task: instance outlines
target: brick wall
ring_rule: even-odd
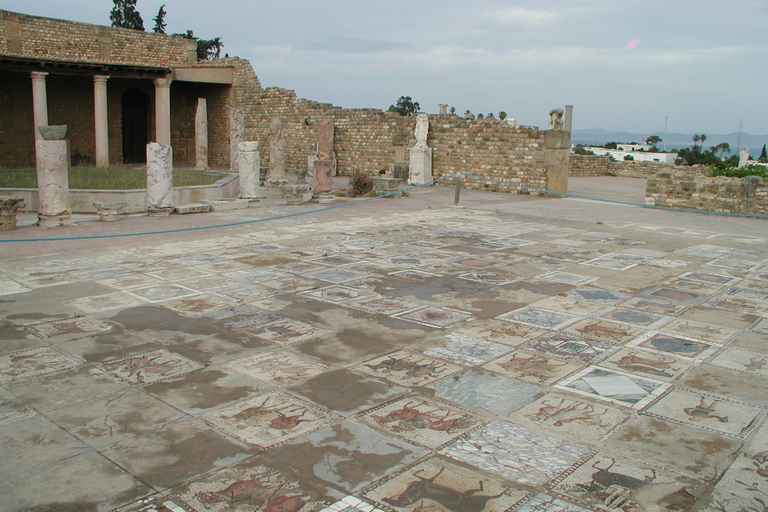
[[[658,162],[630,161],[611,161],[609,156],[583,155],[571,154],[569,169],[569,175],[576,177],[609,175],[626,177],[643,178],[654,176],[658,173],[668,171],[676,167],[674,165]]]
[[[744,178],[712,177],[708,169],[700,166],[694,166],[661,172],[647,180],[646,198],[645,202],[649,205],[707,211],[764,215],[768,215],[768,180],[755,176]]]

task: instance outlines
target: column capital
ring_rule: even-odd
[[[106,75],[94,75],[93,79],[95,84],[102,84],[106,83],[110,76]]]
[[[49,74],[50,73],[44,72],[38,72],[34,71],[30,73],[33,82],[36,81],[42,81],[44,82]]]
[[[169,88],[173,79],[171,78],[157,78],[153,80],[156,88]]]

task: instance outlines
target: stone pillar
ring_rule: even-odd
[[[433,181],[432,170],[432,149],[427,146],[427,138],[429,126],[429,121],[428,114],[417,114],[416,127],[414,133],[417,141],[410,151],[410,162],[408,183],[412,185],[423,185]]]
[[[269,169],[267,179],[285,179],[285,150],[284,119],[277,117],[272,120],[269,127],[269,134],[268,138],[270,154],[269,155]]]
[[[35,141],[42,138],[37,128],[39,126],[48,126],[48,120],[47,96],[46,85],[46,77],[49,73],[41,72],[31,72],[32,88],[33,114]]]
[[[738,166],[738,168],[741,168],[747,165],[750,157],[750,149],[748,148],[742,148],[740,151],[739,161]]]
[[[448,111],[447,110],[449,106],[448,104],[444,104],[440,103],[442,104],[438,104],[439,110],[439,115],[448,115]]]
[[[109,165],[108,121],[107,88],[107,84],[108,76],[98,75],[93,77],[94,83],[94,102],[95,124],[95,164],[99,167],[105,167]]]
[[[564,129],[565,131],[570,132],[572,131],[572,125],[573,105],[567,105],[565,106]]]
[[[229,114],[230,128],[230,166],[232,172],[238,172],[239,160],[239,144],[244,141],[245,135],[245,121],[244,110],[241,108],[230,108]]]
[[[149,214],[155,216],[164,216],[169,215],[173,208],[173,177],[172,146],[156,143],[148,143],[147,148],[147,202]]]
[[[170,147],[171,143],[170,101],[170,87],[172,80],[171,78],[164,78],[162,79],[154,79],[155,89],[155,105],[156,127],[156,143]]]
[[[41,139],[36,141],[36,160],[38,191],[38,225],[45,228],[73,224],[69,200],[68,177],[69,145],[67,140],[45,140]]]
[[[250,141],[246,142],[241,142],[238,149],[240,161],[238,165],[239,173],[240,199],[258,200],[261,196],[260,181],[260,153],[258,150],[258,141]]]
[[[567,193],[567,189],[569,169],[569,163],[571,143],[571,136],[570,132],[563,130],[549,130],[544,132],[544,160],[547,181],[546,189],[553,192],[563,193]]]
[[[195,137],[196,159],[196,169],[206,169],[209,167],[208,154],[208,129],[207,106],[207,100],[204,98],[198,98],[195,120]]]
[[[332,190],[333,192],[333,153],[334,125],[332,120],[319,121],[318,128],[318,141],[317,145],[318,155],[318,160],[313,163],[313,175],[315,180],[311,202],[329,203],[333,201]]]

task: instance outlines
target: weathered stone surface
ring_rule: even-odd
[[[206,204],[198,203],[191,203],[189,204],[181,205],[174,207],[174,212],[177,214],[181,214],[204,213],[210,211],[210,205]]]
[[[17,210],[25,206],[24,200],[22,197],[14,196],[0,196],[0,231],[10,231],[15,229],[17,220],[16,215]]]
[[[53,227],[61,225],[68,225],[72,223],[69,199],[68,173],[69,147],[68,140],[47,140],[41,139],[36,142],[36,160],[38,191],[38,224],[42,227]]]
[[[314,163],[314,171],[313,173],[315,181],[313,192],[314,195],[323,194],[329,194],[333,191],[332,162],[329,160],[319,160]]]
[[[240,163],[239,154],[239,144],[245,140],[245,111],[241,108],[231,108],[229,113],[230,129],[230,166],[233,172],[238,172]]]
[[[410,151],[410,162],[408,183],[411,185],[423,185],[433,181],[432,170],[432,149],[426,146],[419,146],[418,143]]]
[[[260,185],[260,154],[257,141],[240,142],[238,149],[239,151],[240,164],[238,165],[239,171],[240,198],[247,199],[256,199],[262,196]]]
[[[296,205],[304,203],[304,195],[310,191],[311,187],[307,184],[291,184],[287,183],[280,186],[283,195],[286,199],[288,205]]]
[[[118,221],[121,216],[121,210],[126,207],[127,203],[121,202],[94,202],[93,205],[97,210],[101,221],[106,222],[111,222]]]
[[[317,145],[318,159],[322,161],[326,160],[330,161],[333,157],[334,133],[334,125],[332,120],[322,120],[318,125],[318,134],[317,132],[318,141]]]
[[[157,143],[151,143],[147,145],[147,206],[153,208],[160,208],[171,207],[173,202],[173,154],[171,146],[164,145]]]
[[[195,118],[195,137],[196,169],[207,169],[209,165],[208,156],[208,126],[207,101],[204,97],[197,100],[197,106]]]
[[[246,199],[228,198],[227,199],[211,200],[201,200],[200,203],[210,206],[211,211],[228,211],[248,208],[250,204],[250,200]]]
[[[277,117],[272,120],[269,127],[269,147],[270,151],[269,158],[269,169],[268,178],[282,179],[285,175],[285,123],[284,119]]]

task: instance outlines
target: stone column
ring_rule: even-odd
[[[318,160],[313,163],[313,174],[315,182],[311,201],[315,202],[326,203],[333,201],[332,190],[333,192],[333,149],[334,127],[333,121],[327,120],[318,122]]]
[[[566,105],[565,108],[564,127],[563,129],[568,132],[572,132],[572,125],[573,105]]]
[[[69,145],[67,140],[45,140],[41,139],[36,141],[36,160],[38,191],[38,225],[45,228],[73,224],[69,200],[68,177]]]
[[[173,208],[173,177],[172,146],[156,143],[148,143],[147,148],[147,202],[149,214],[153,216],[168,216]]]
[[[238,150],[240,161],[238,166],[239,172],[240,199],[258,200],[261,196],[260,181],[260,153],[258,150],[258,141],[240,142]]]
[[[41,72],[31,72],[32,88],[33,114],[35,141],[42,138],[37,128],[39,126],[48,126],[48,120],[47,96],[46,85],[46,78],[49,73]]]
[[[269,169],[267,179],[285,179],[285,148],[284,125],[284,120],[278,117],[272,120],[269,127],[269,137],[268,135],[270,153],[269,160]]]
[[[570,132],[563,130],[549,130],[544,133],[544,162],[546,170],[546,189],[553,192],[567,193],[571,140],[571,136]]]
[[[749,161],[750,157],[750,149],[748,148],[742,148],[740,151],[739,159],[738,168],[741,168],[747,165]]]
[[[239,144],[244,141],[245,129],[245,121],[244,110],[241,108],[230,108],[229,114],[230,128],[230,165],[232,172],[237,172],[239,171],[238,167],[240,162],[239,157]]]
[[[154,79],[155,89],[155,106],[156,128],[156,142],[169,147],[171,143],[170,101],[170,87],[172,80],[171,78],[164,78],[162,79]]]
[[[208,129],[207,106],[207,100],[204,98],[198,98],[195,120],[195,137],[196,159],[196,169],[206,169],[209,167],[208,154]]]
[[[438,104],[439,110],[439,115],[447,115],[448,113],[447,108],[448,110],[449,104],[444,104],[440,103],[442,104]]]
[[[429,120],[428,115],[423,113],[417,115],[416,125],[414,133],[417,143],[410,149],[410,162],[408,183],[412,185],[423,185],[433,181],[432,170],[432,149],[427,146],[427,138],[429,126]]]
[[[94,83],[94,102],[95,124],[95,164],[99,167],[105,167],[109,165],[108,123],[107,84],[108,76],[97,75],[93,77]]]

